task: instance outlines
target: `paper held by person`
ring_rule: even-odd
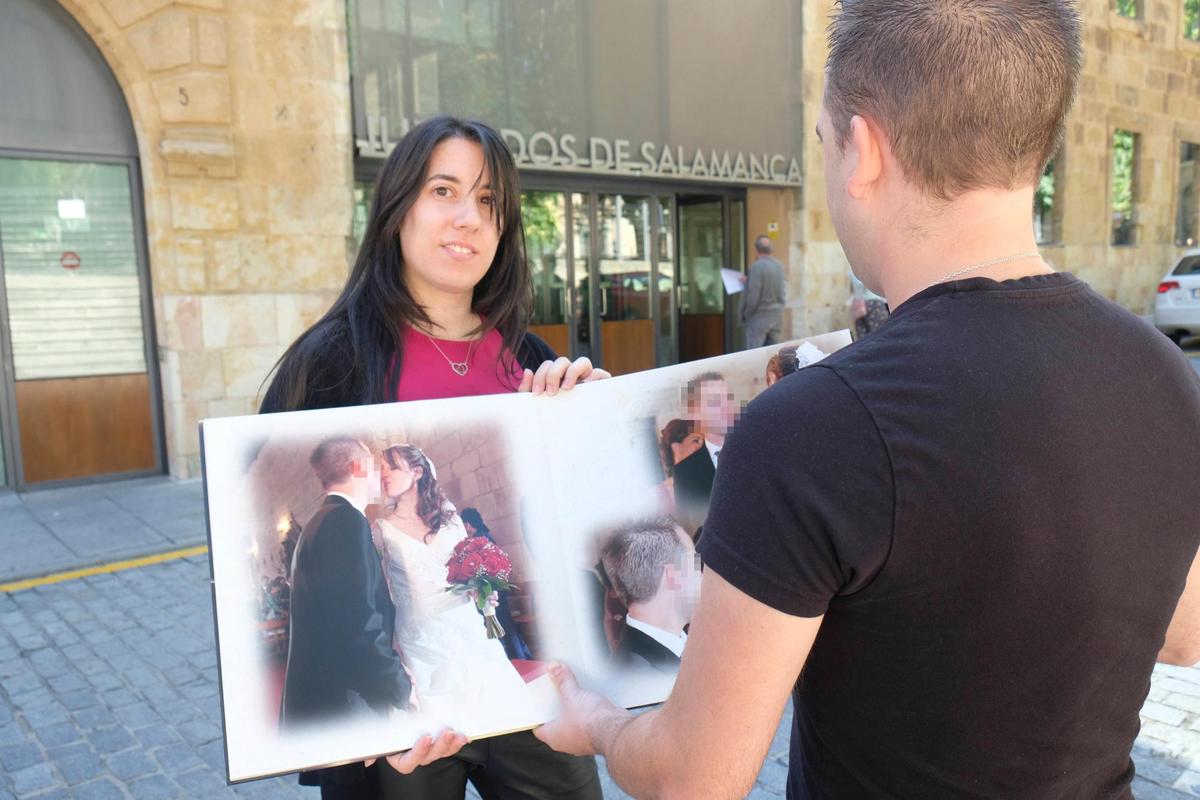
[[[721,268],[721,274],[723,283],[727,295],[732,295],[744,291],[746,276],[742,273],[738,271],[726,268]]]

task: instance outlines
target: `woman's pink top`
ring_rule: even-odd
[[[405,336],[397,394],[397,401],[407,401],[514,392],[518,388],[523,372],[514,358],[505,359],[511,366],[511,372],[505,372],[500,355],[506,350],[500,332],[493,330],[478,342],[452,341],[432,338],[410,327]],[[447,357],[456,362],[467,361],[467,371],[462,375],[457,374],[448,362]],[[441,348],[442,354],[434,347],[433,340]]]

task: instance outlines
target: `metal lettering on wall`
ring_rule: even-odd
[[[756,184],[799,187],[803,182],[797,158],[780,154],[738,152],[700,148],[687,148],[647,141],[635,147],[630,140],[592,137],[582,141],[572,134],[555,135],[542,131],[527,135],[512,129],[502,129],[501,133],[513,154],[518,166],[537,170],[642,177],[652,177],[741,184]],[[396,144],[391,138],[386,118],[367,117],[367,139],[356,140],[359,156],[385,158]],[[405,120],[400,135],[410,127]]]

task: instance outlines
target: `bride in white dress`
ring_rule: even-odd
[[[462,522],[438,486],[435,470],[419,448],[404,443],[387,447],[381,458],[382,486],[387,513],[373,524],[374,541],[381,555],[390,595],[396,609],[394,645],[412,678],[415,701],[421,715],[434,724],[453,727],[469,735],[507,730],[524,725],[531,710],[527,686],[507,657],[499,639],[488,639],[483,619],[470,596],[447,591],[447,563],[455,545],[468,536]]]

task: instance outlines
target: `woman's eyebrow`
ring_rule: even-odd
[[[427,183],[439,180],[450,182],[456,184],[461,185],[462,181],[458,178],[452,175],[443,173],[440,173],[429,176],[426,181]],[[493,191],[493,185],[489,182],[482,185],[482,190]]]

